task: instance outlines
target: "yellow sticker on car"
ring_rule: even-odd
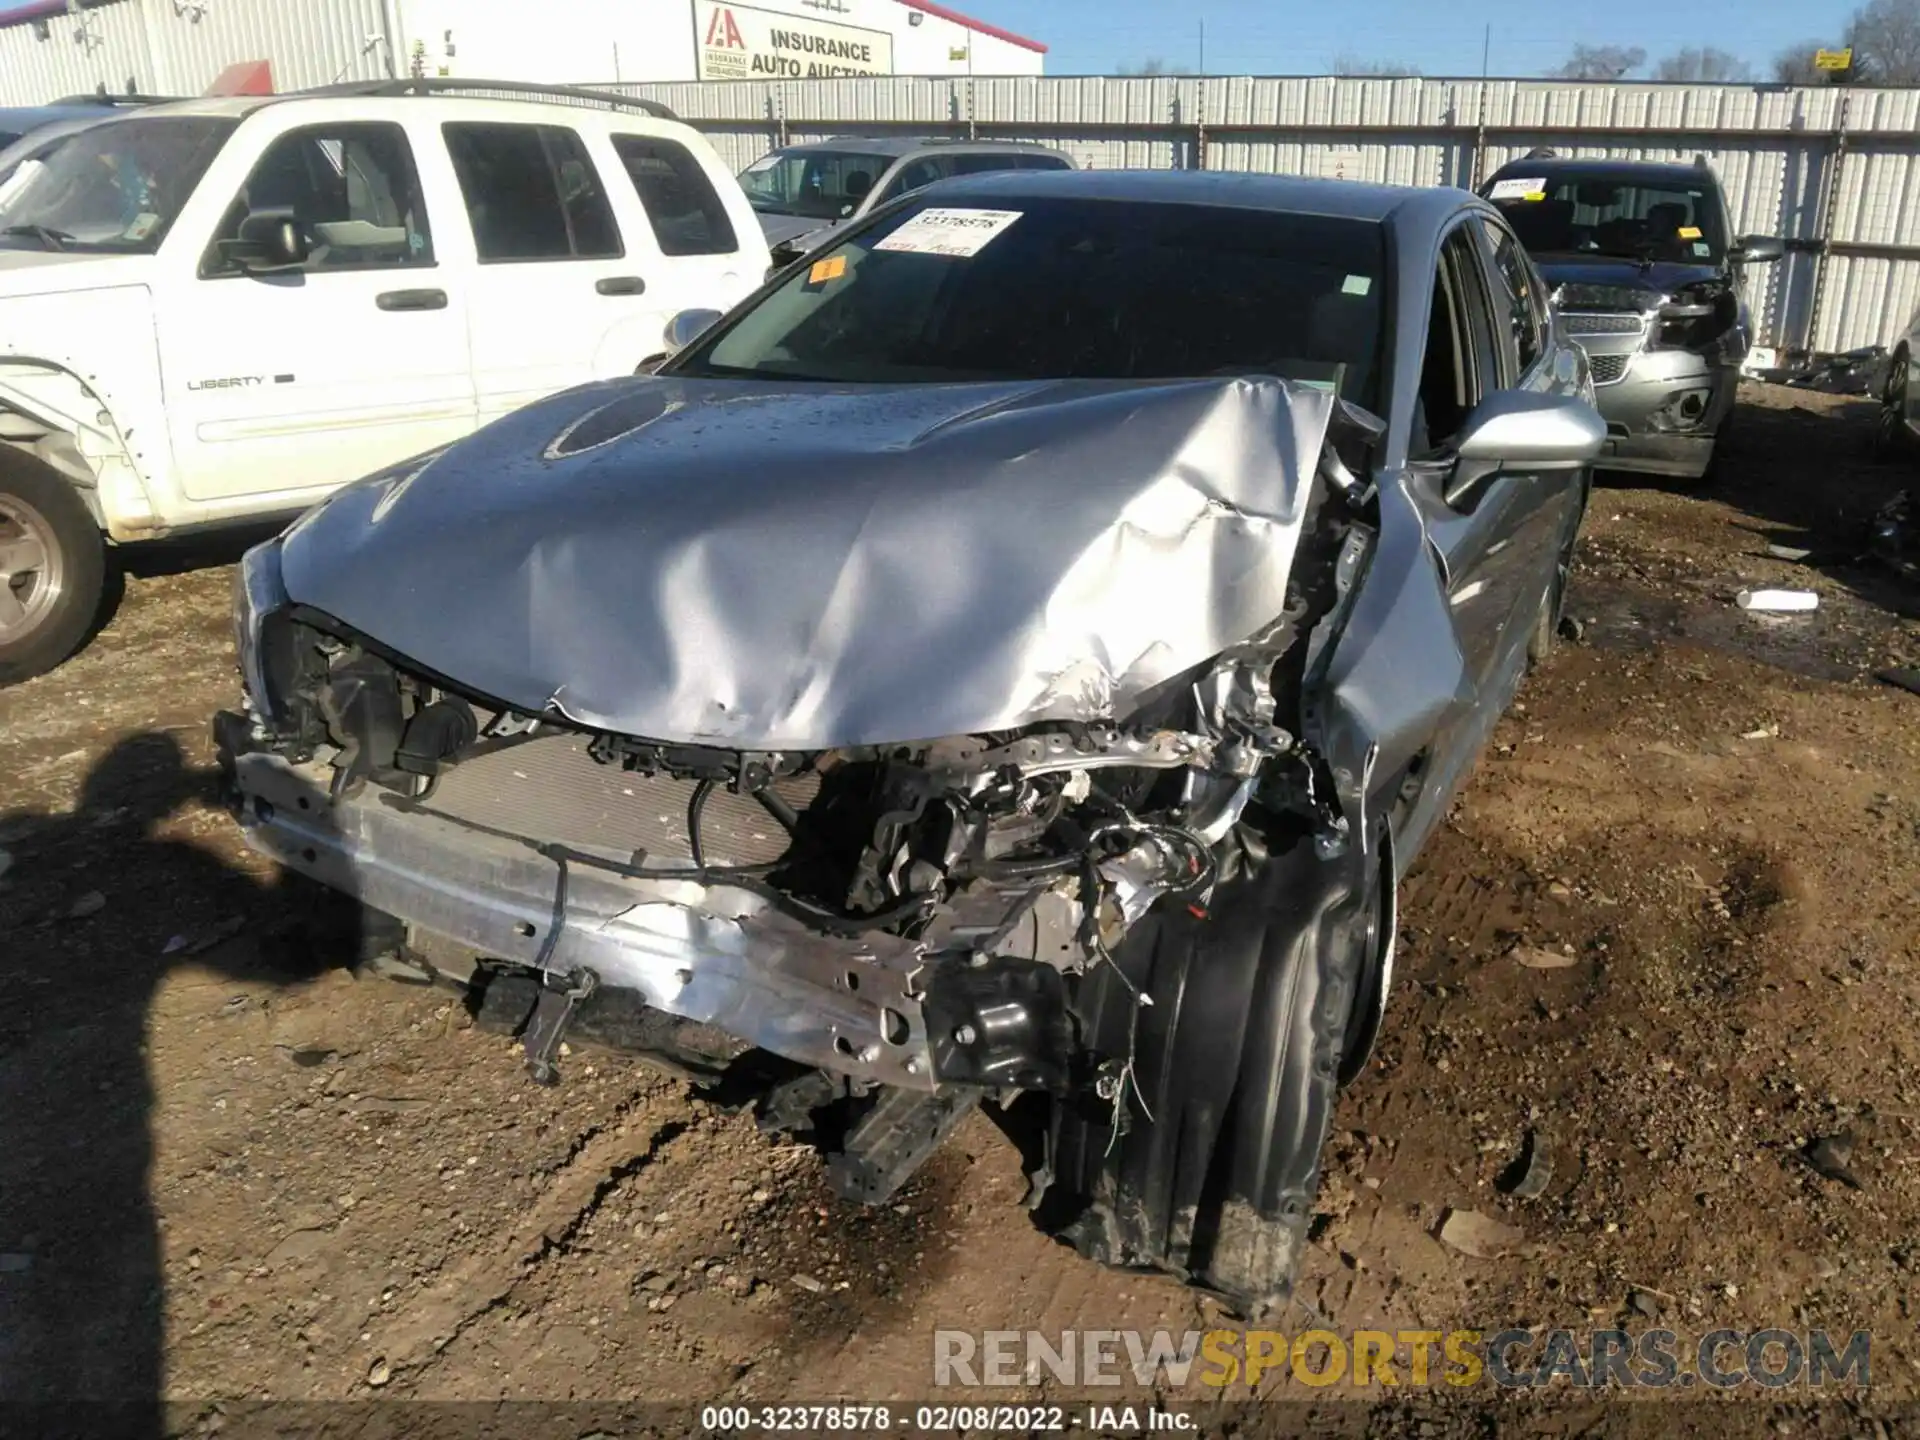
[[[808,284],[821,284],[843,277],[847,267],[847,260],[843,254],[816,261],[809,269]]]
[[[1684,226],[1678,229],[1678,237],[1682,239],[1693,240],[1701,238],[1702,232],[1698,227]]]

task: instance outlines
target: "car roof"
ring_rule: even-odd
[[[1081,198],[1151,204],[1199,205],[1324,216],[1379,223],[1401,231],[1437,231],[1463,207],[1483,208],[1484,203],[1464,190],[1441,187],[1415,188],[1339,180],[1224,171],[1023,170],[987,173],[941,181],[915,194],[957,199],[975,195],[1009,201],[1052,198]]]
[[[91,112],[103,123],[120,123],[139,120],[155,116],[195,116],[240,118],[281,97],[265,96],[200,98],[166,101],[148,105],[110,110],[102,109]]]
[[[776,154],[793,154],[855,152],[896,157],[932,150],[944,153],[959,152],[1060,153],[1033,142],[1001,140],[951,140],[939,137],[870,137],[850,135],[776,148]]]
[[[1538,176],[1546,179],[1587,180],[1622,184],[1649,183],[1671,186],[1713,184],[1716,178],[1706,165],[1663,162],[1632,161],[1604,158],[1557,157],[1513,160],[1489,177],[1489,182],[1510,175]]]
[[[572,120],[617,118],[621,123],[653,133],[692,130],[682,121],[639,108],[644,102],[632,102],[633,108],[591,105],[558,98],[528,85],[496,94],[435,91],[424,93],[379,92],[364,87],[342,87],[257,96],[207,97],[169,101],[120,110],[92,112],[104,123],[127,123],[149,118],[223,118],[238,121],[268,108],[325,105],[327,118],[395,118],[430,102],[452,104],[457,110],[442,117],[509,122],[523,118],[529,124],[544,117],[526,114],[526,106],[537,105],[548,111],[564,111]]]
[[[41,106],[0,108],[0,127],[21,134],[57,122],[81,119],[104,119],[121,112],[106,105],[86,104],[56,104]]]

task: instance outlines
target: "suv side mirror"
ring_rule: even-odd
[[[1757,235],[1740,237],[1733,249],[1732,258],[1747,263],[1764,263],[1780,260],[1785,255],[1785,245],[1780,237]]]
[[[664,338],[669,354],[676,353],[690,345],[722,318],[723,311],[710,309],[692,309],[682,311],[673,316],[666,326]]]
[[[308,260],[309,247],[290,207],[251,210],[240,222],[236,238],[219,240],[216,246],[222,258],[250,274],[266,274],[298,269]]]

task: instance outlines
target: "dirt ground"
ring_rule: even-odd
[[[616,1056],[581,1051],[555,1090],[529,1084],[510,1041],[474,1028],[454,994],[350,976],[324,906],[248,854],[212,798],[207,717],[235,699],[228,607],[229,549],[144,557],[115,619],[79,659],[0,699],[0,1397],[167,1399],[170,1428],[209,1434],[244,1400],[911,1401],[932,1397],[932,1331],[1231,1328],[1233,1319],[1164,1278],[1098,1271],[1029,1223],[1017,1158],[983,1117],[970,1121],[895,1203],[869,1212],[833,1201],[813,1151],[759,1134],[751,1118]],[[1912,472],[1869,462],[1865,403],[1760,386],[1746,393],[1722,480],[1698,495],[1620,479],[1596,491],[1569,607],[1585,628],[1539,671],[1406,884],[1396,991],[1375,1061],[1344,1096],[1291,1330],[1650,1327],[1871,1331],[1871,1387],[1836,1399],[1748,1386],[1686,1424],[1774,1433],[1914,1434],[1920,1353],[1920,697],[1874,681],[1875,668],[1920,662],[1916,597],[1854,561],[1860,522]],[[1486,1434],[1515,1416],[1581,1433],[1597,1410],[1558,1410],[1482,1387],[1435,1402],[1382,1388],[1309,1391],[1275,1371],[1258,1393],[1314,1402],[1313,1426],[1378,1434]],[[1449,1209],[1477,1210],[1525,1233],[1515,1254],[1472,1259],[1435,1238]],[[1732,605],[1747,584],[1816,589],[1816,615],[1763,621]],[[1506,1196],[1497,1180],[1530,1145],[1551,1175],[1535,1199]],[[1193,1384],[1159,1396],[1227,1427],[1257,1425]],[[1050,1381],[989,1396],[1002,1401],[1056,1397]],[[1810,549],[1802,563],[1768,557],[1769,541]],[[1129,1379],[1110,1399],[1152,1399]]]

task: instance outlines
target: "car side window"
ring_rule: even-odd
[[[884,203],[948,177],[952,173],[950,157],[924,157],[915,160],[900,168],[886,185],[882,194],[876,198],[876,204]]]
[[[238,238],[242,223],[250,211],[290,211],[310,249],[304,268],[310,272],[432,266],[434,261],[431,233],[411,151],[401,126],[385,123],[352,123],[304,128],[279,136],[262,154],[226,212],[203,258],[201,272],[205,278],[240,273],[218,250],[219,241]]]
[[[566,127],[504,123],[447,123],[442,129],[472,227],[480,263],[620,257],[625,252],[606,193],[578,134]]]
[[[1444,243],[1432,294],[1426,345],[1408,452],[1416,459],[1448,451],[1486,391],[1500,386],[1489,303],[1481,266],[1470,231],[1458,227]]]
[[[1549,314],[1540,278],[1511,231],[1494,222],[1483,220],[1493,259],[1496,304],[1505,317],[1505,330],[1511,336],[1520,374],[1530,369],[1543,352]]]
[[[699,161],[681,144],[664,138],[616,134],[611,141],[641,202],[663,255],[673,256],[734,253],[738,248],[737,236],[720,196]]]

